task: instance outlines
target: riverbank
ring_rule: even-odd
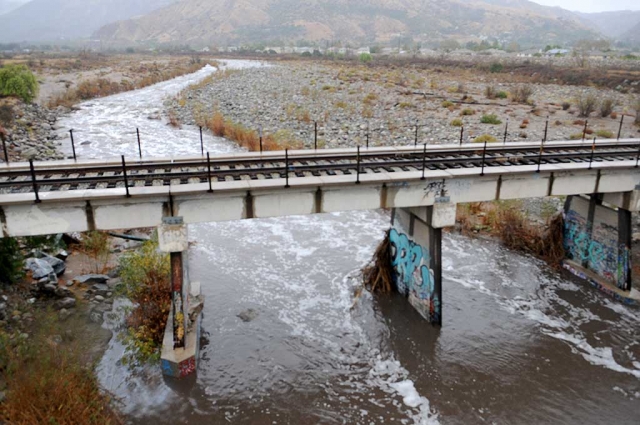
[[[622,115],[627,115],[621,131],[621,137],[638,137],[638,128],[633,125],[634,97],[611,90],[549,84],[521,84],[517,78],[462,69],[430,70],[391,66],[387,68],[350,64],[331,64],[316,62],[279,62],[267,67],[230,73],[227,77],[192,86],[165,104],[167,113],[180,123],[195,125],[218,111],[223,117],[250,129],[262,128],[265,134],[286,132],[309,148],[314,143],[314,122],[318,122],[319,147],[335,148],[367,144],[367,133],[371,145],[407,145],[416,142],[416,123],[418,144],[459,143],[461,134],[465,142],[474,141],[478,136],[488,135],[501,142],[506,128],[508,141],[541,141],[544,136],[546,123],[549,116],[547,140],[568,140],[582,135],[587,119],[589,124],[586,137],[611,138],[617,136]],[[576,103],[577,99],[592,93],[598,100],[610,99],[616,107],[603,118],[595,111],[587,118],[581,117]],[[532,93],[517,97],[523,87]]]

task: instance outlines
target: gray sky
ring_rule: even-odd
[[[640,0],[531,0],[537,3],[549,6],[558,6],[572,11],[591,12],[598,12],[616,10],[640,10]]]

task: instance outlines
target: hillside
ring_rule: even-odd
[[[598,30],[602,32],[605,36],[623,40],[629,38],[629,32],[640,23],[640,11],[619,11],[596,13],[580,13],[579,16],[587,22],[595,24]],[[635,33],[640,35],[640,32]]]
[[[0,16],[0,42],[41,41],[53,41],[88,37],[96,30],[105,24],[142,15],[169,4],[175,0],[33,0],[6,14]]]
[[[365,0],[357,2],[346,0],[184,0],[140,18],[109,24],[95,33],[95,37],[107,42],[126,43],[136,42],[149,43],[207,43],[308,40],[336,40],[358,42],[388,42],[399,36],[409,36],[425,40],[434,40],[452,37],[467,40],[490,36],[517,41],[524,45],[557,42],[562,43],[581,38],[599,36],[570,12],[557,8],[546,7],[524,0]]]
[[[637,24],[627,31],[621,36],[621,39],[634,43],[640,44],[640,20]]]
[[[29,0],[0,0],[0,15],[2,15],[11,11],[19,7],[23,4],[27,2]]]

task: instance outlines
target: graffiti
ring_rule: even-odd
[[[426,195],[434,194],[437,196],[445,196],[448,194],[446,180],[442,179],[444,180],[438,181],[430,182],[424,190],[425,190]]]
[[[572,267],[568,264],[564,263],[563,266],[565,269],[574,275],[586,281],[595,288],[618,301],[622,302],[628,305],[636,305],[637,303],[634,299],[624,296],[608,287],[604,286],[600,283],[596,281],[582,272]]]
[[[389,238],[392,248],[392,256],[391,263],[394,270],[394,277],[397,289],[402,294],[409,297],[412,304],[429,322],[439,322],[441,308],[436,289],[436,285],[433,272],[429,267],[431,260],[428,250],[410,240],[406,234],[400,233],[395,229],[391,229]]]
[[[625,245],[620,246],[617,239],[617,228],[601,223],[594,227],[573,209],[566,214],[564,233],[564,246],[567,258],[582,263],[586,263],[588,269],[593,271],[622,289],[626,289],[630,264],[629,259],[629,250]],[[587,230],[592,229],[591,236]]]

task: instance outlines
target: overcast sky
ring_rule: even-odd
[[[640,0],[532,0],[537,3],[550,6],[558,6],[572,11],[591,12],[598,12],[616,10],[640,10]]]

